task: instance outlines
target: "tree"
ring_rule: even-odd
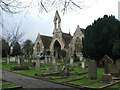
[[[5,39],[1,39],[3,40],[1,41],[0,42],[2,42],[2,53],[2,57],[5,57],[9,54],[10,50],[9,45],[6,41]]]
[[[19,0],[0,0],[0,12],[1,10],[8,13],[12,13],[15,14],[21,11],[21,9],[25,8],[27,6],[23,4],[25,3]]]
[[[28,40],[25,41],[23,46],[24,50],[24,54],[28,55],[28,56],[33,54],[33,45],[32,41],[28,39]]]
[[[13,47],[16,42],[20,42],[24,35],[24,33],[22,32],[20,32],[21,22],[17,25],[13,26],[12,26],[8,29],[6,28],[4,29],[2,37],[7,41],[10,47],[10,49]],[[8,53],[11,54],[11,53],[12,52]]]
[[[95,22],[91,24],[93,25],[89,25],[86,29],[84,35],[85,37],[83,39],[83,50],[82,50],[84,57],[88,58],[86,57],[90,56],[90,58],[94,59],[99,60],[105,55],[107,54],[109,57],[114,58],[116,58],[113,55],[113,50],[112,50],[114,45],[113,44],[115,41],[116,40],[120,39],[120,29],[119,31],[120,26],[120,22],[116,19],[115,18],[115,17],[111,15],[111,16],[106,15],[105,14],[103,18],[98,18],[98,20],[94,21]]]
[[[12,54],[13,56],[17,56],[21,54],[21,48],[19,43],[17,42],[16,41],[13,47]]]
[[[82,4],[85,3],[81,0],[28,0],[25,2],[26,1],[16,0],[1,0],[0,3],[0,9],[4,11],[5,12],[12,13],[16,13],[20,12],[24,9],[27,9],[28,12],[30,8],[34,8],[38,9],[39,12],[46,11],[46,12],[50,12],[52,10],[56,9],[56,8],[63,12],[63,14],[67,12],[68,11],[72,11],[70,10],[75,11],[79,11],[77,10],[82,9]]]
[[[113,56],[116,58],[114,59],[119,59],[120,57],[120,40],[116,40],[113,46],[113,50],[112,48],[113,52]]]

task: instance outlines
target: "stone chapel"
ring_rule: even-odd
[[[75,52],[77,56],[80,60],[82,60],[82,56],[83,57],[81,52],[82,48],[82,39],[84,36],[84,29],[80,28],[79,25],[77,26],[76,30],[73,35],[72,37],[70,33],[66,33],[62,32],[61,27],[61,19],[59,14],[57,10],[55,13],[55,14],[53,22],[54,22],[53,36],[52,37],[50,36],[41,35],[38,33],[33,49],[34,51],[34,55],[39,52],[42,51],[50,51],[50,52],[52,59],[60,59],[60,55],[59,51],[63,49],[66,50],[67,59],[70,59],[73,55]]]

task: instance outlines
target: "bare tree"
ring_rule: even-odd
[[[17,42],[21,41],[21,40],[23,37],[25,33],[21,32],[20,31],[21,23],[21,22],[17,24],[19,25],[14,24],[13,26],[10,25],[9,29],[3,26],[3,32],[2,37],[8,42],[10,47],[12,47],[13,46],[15,42]]]
[[[77,10],[82,9],[83,1],[85,0],[0,0],[0,6],[1,10],[5,11],[6,12],[13,13],[17,13],[23,9],[27,9],[28,12],[30,10],[28,9],[35,7],[33,8],[37,8],[39,12],[40,12],[44,11],[49,12],[54,9],[59,9],[64,15],[67,11],[74,10],[79,11]]]
[[[0,0],[0,8],[2,11],[15,14],[21,11],[23,11],[21,10],[27,7],[27,6],[23,1],[19,0]]]

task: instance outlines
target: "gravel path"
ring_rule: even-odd
[[[2,79],[8,81],[15,83],[24,87],[25,88],[65,88],[63,89],[68,88],[73,90],[74,88],[75,90],[75,88],[67,86],[54,83],[45,81],[38,79],[33,78],[18,74],[8,71],[4,70],[0,70],[1,73],[2,71]]]

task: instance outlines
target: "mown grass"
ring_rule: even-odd
[[[1,89],[5,89],[16,88],[18,86],[14,83],[9,82],[1,80],[0,81],[0,87]]]
[[[69,84],[77,85],[78,86],[83,85],[89,87],[96,88],[100,88],[102,86],[107,85],[105,84],[101,82],[100,83],[103,73],[104,73],[104,69],[102,68],[97,68],[97,80],[90,80],[88,77],[88,68],[86,68],[84,69],[79,66],[73,66],[75,67],[70,67],[70,76],[69,76],[66,78],[62,78],[62,76],[53,76],[55,75],[51,76],[45,76],[42,78],[46,78],[50,80],[51,81],[59,83],[63,83],[65,82]],[[52,73],[52,71],[47,68],[52,68],[52,66],[43,64],[42,63],[39,70],[36,70],[35,66],[34,68],[33,65],[30,63],[24,63],[21,65],[25,65],[29,66],[30,70],[13,70],[13,72],[14,72],[25,75],[33,77],[36,77],[35,74],[36,73],[42,74],[47,73]],[[11,62],[8,64],[5,62],[1,63],[0,64],[1,66],[2,64],[2,68],[8,70],[10,70],[12,66],[17,66],[15,65],[19,66],[17,63],[13,62]],[[116,84],[112,86],[109,87],[111,88],[120,88],[119,85],[120,87],[120,84]]]

